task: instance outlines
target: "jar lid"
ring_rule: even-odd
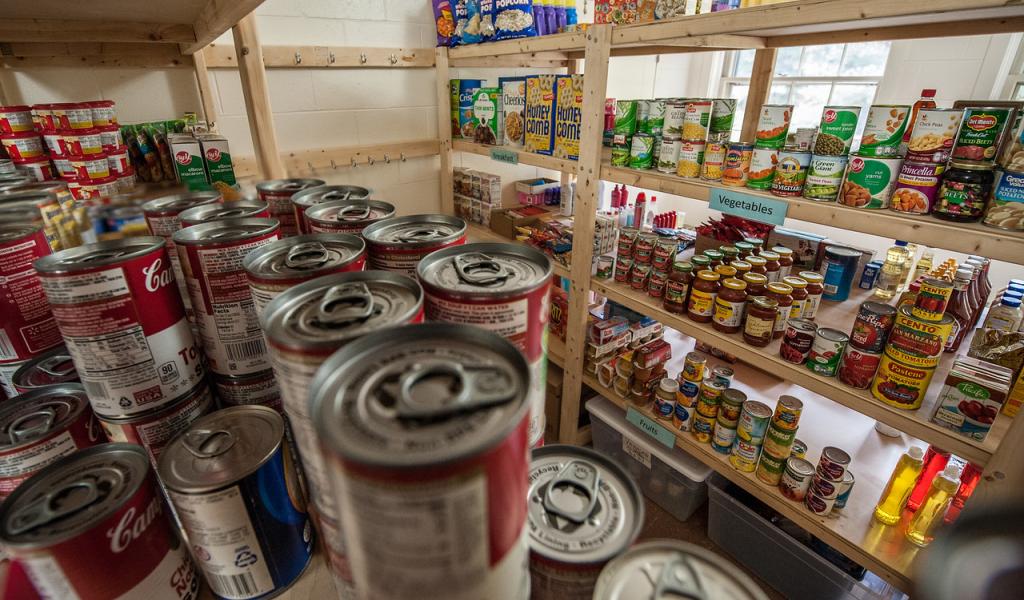
[[[807,287],[808,282],[801,277],[793,276],[785,276],[782,281],[786,284],[790,285],[793,289],[803,289]]]
[[[779,254],[769,251],[762,251],[759,256],[767,261],[778,261],[780,258]]]
[[[783,246],[776,246],[771,249],[771,251],[781,256],[793,256],[793,250]]]
[[[725,277],[734,277],[738,271],[734,267],[727,265],[719,265],[714,268],[715,272]]]
[[[707,281],[718,281],[721,277],[719,273],[713,271],[707,270],[703,270],[698,273],[698,278]]]
[[[740,250],[735,246],[722,246],[719,250],[726,255],[734,256],[739,254]]]
[[[738,279],[732,278],[727,278],[723,283],[724,287],[734,290],[741,291],[745,290],[747,286],[746,282]]]
[[[793,293],[793,288],[789,285],[785,283],[774,282],[768,284],[767,289],[775,293],[785,295],[789,295]]]
[[[766,265],[767,261],[764,257],[758,256],[749,256],[744,260],[753,266],[762,266],[762,267]]]
[[[989,163],[985,163],[970,161],[958,161],[954,160],[949,163],[951,168],[957,168],[969,170],[992,170],[995,166]]]
[[[754,247],[761,248],[764,244],[764,240],[757,238],[752,238],[748,237],[744,238],[744,242],[750,244]]]
[[[697,255],[692,257],[691,262],[694,265],[701,267],[705,267],[709,265],[711,261],[707,256]]]
[[[761,296],[755,296],[752,301],[753,305],[759,308],[770,310],[776,310],[778,307],[778,301],[772,298],[765,297]]]
[[[743,279],[749,284],[758,284],[765,285],[767,282],[767,278],[764,274],[752,273],[743,273]]]
[[[720,259],[724,257],[724,253],[719,250],[713,249],[709,249],[704,251],[704,255],[710,259],[716,259],[714,258]]]
[[[666,377],[661,380],[660,385],[661,390],[674,393],[678,391],[679,388],[679,384],[677,380],[667,377]]]
[[[803,271],[799,273],[799,277],[809,283],[822,283],[824,280],[824,276],[819,273],[811,271]]]
[[[694,266],[691,262],[683,261],[678,261],[673,263],[673,270],[678,271],[688,272],[692,272]]]
[[[743,260],[732,260],[728,265],[740,272],[740,271],[744,272],[749,271],[752,267],[751,263]]]

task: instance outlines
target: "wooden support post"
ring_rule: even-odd
[[[596,215],[602,156],[603,119],[607,84],[612,32],[611,25],[596,25],[587,30],[585,41],[585,61],[584,95],[582,115],[583,130],[581,136],[577,174],[578,178],[574,211],[574,246],[572,252],[571,277],[565,363],[565,372],[559,428],[559,442],[577,444],[577,430],[580,406],[586,330]]]
[[[216,131],[217,112],[205,56],[202,50],[192,54],[194,70],[203,110],[204,118],[210,131]]]
[[[742,130],[740,140],[753,142],[761,109],[769,97],[777,53],[777,49],[758,49],[755,53],[745,110]]]
[[[439,144],[440,166],[440,204],[441,214],[455,215],[453,181],[453,164],[451,118],[451,99],[449,83],[450,76],[448,52],[447,48],[440,47],[435,49],[436,88],[437,94],[437,123]]]
[[[233,28],[233,38],[237,55],[244,99],[254,147],[263,178],[268,179],[285,178],[287,174],[280,158],[267,85],[266,74],[254,16],[250,14],[239,21]]]
[[[965,506],[965,510],[975,511],[982,510],[989,505],[1019,505],[1024,499],[1024,462],[1020,459],[1024,451],[1024,420],[1016,417],[1011,423],[1009,429],[1002,438],[997,448],[985,466],[982,477],[977,487]]]

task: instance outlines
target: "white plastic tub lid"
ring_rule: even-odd
[[[586,408],[593,418],[597,418],[656,456],[674,470],[694,481],[703,482],[709,477],[713,470],[677,446],[671,450],[644,433],[625,419],[625,411],[604,397],[596,397],[586,402]]]

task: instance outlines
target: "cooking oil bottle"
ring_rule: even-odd
[[[899,459],[887,484],[882,493],[874,513],[875,519],[887,525],[892,525],[899,522],[902,511],[909,496],[923,467],[923,451],[920,447],[912,446]]]
[[[889,248],[886,255],[886,259],[879,273],[874,294],[879,299],[885,301],[891,300],[904,284],[908,268],[907,263],[910,258],[910,253],[906,246],[906,242],[897,241],[895,245]]]
[[[945,514],[958,490],[960,473],[955,466],[950,465],[938,476],[933,481],[929,492],[923,503],[911,519],[906,532],[906,536],[909,541],[917,546],[924,547],[931,543],[934,538],[934,533],[942,523]]]
[[[911,283],[922,277],[927,276],[934,266],[934,251],[924,247],[921,258],[917,260],[910,281]]]

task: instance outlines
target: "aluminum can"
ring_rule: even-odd
[[[840,509],[845,508],[855,482],[854,475],[848,470],[846,470],[841,482],[839,495],[837,496],[833,509]]]
[[[824,448],[820,457],[818,469],[830,479],[834,481],[841,481],[850,463],[851,459],[850,455],[846,452],[838,448],[829,446]]]
[[[272,369],[246,377],[232,378],[213,377],[211,382],[219,404],[220,408],[247,405],[258,405],[270,407],[283,414],[284,410],[280,387]]]
[[[780,458],[774,456],[762,449],[760,457],[755,470],[755,475],[759,481],[772,486],[778,486],[780,482],[788,460],[786,457]]]
[[[627,550],[636,540],[643,524],[644,500],[635,482],[617,463],[590,449],[566,445],[553,445],[533,450],[529,470],[527,526],[529,532],[531,600],[590,600],[598,577],[605,564]]]
[[[396,272],[415,277],[417,266],[422,259],[434,251],[465,244],[467,226],[465,221],[457,217],[436,214],[390,218],[367,226],[363,233],[367,245],[369,268]]]
[[[303,233],[298,225],[299,216],[295,212],[292,202],[293,196],[302,191],[323,186],[327,182],[317,179],[297,179],[293,178],[264,181],[256,184],[257,193],[259,200],[267,204],[271,218],[277,219],[281,225],[282,237],[288,237]]]
[[[98,417],[99,422],[107,438],[113,442],[123,442],[139,445],[145,449],[152,463],[156,467],[159,456],[175,437],[188,428],[192,422],[213,410],[213,400],[208,388],[204,385],[191,396],[180,400],[169,406],[160,407],[154,411],[121,419]]]
[[[734,375],[734,371],[732,368],[725,365],[716,365],[710,369],[710,375],[714,380],[728,388],[732,383]]]
[[[280,239],[279,224],[275,219],[232,219],[193,226],[175,233],[173,237],[178,249],[210,369],[216,375],[237,377],[261,372],[270,368],[263,335],[259,327],[256,309],[243,265],[244,258],[251,252]]]
[[[0,507],[0,541],[8,553],[22,563],[43,598],[75,598],[81,600],[105,600],[111,598],[143,598],[149,600],[194,600],[199,597],[200,581],[185,545],[176,535],[167,514],[145,451],[131,444],[111,443],[93,447],[63,458],[30,478]],[[58,510],[40,510],[40,498],[64,498],[77,497],[79,502],[66,501]]]
[[[69,352],[63,345],[58,347],[23,363],[13,374],[11,378],[13,387],[18,394],[26,393],[44,387],[66,383],[79,383],[79,378]]]
[[[529,596],[526,517],[527,509],[529,402],[530,371],[520,351],[508,341],[491,332],[470,325],[430,324],[397,328],[358,340],[333,355],[319,370],[311,386],[311,410],[341,512],[342,525],[357,591],[364,598],[477,599],[524,599]],[[454,515],[438,521],[436,515]]]
[[[803,501],[809,489],[814,473],[814,468],[812,464],[804,459],[796,457],[790,457],[786,462],[786,467],[779,484],[782,494],[791,500],[798,501]]]
[[[844,352],[849,342],[849,336],[841,331],[829,328],[818,328],[807,362],[808,368],[813,372],[826,377],[835,377]]]
[[[851,345],[846,348],[837,374],[840,381],[846,385],[858,389],[868,389],[881,361],[882,352],[871,352],[860,350]]]
[[[763,445],[763,452],[777,458],[786,458],[790,456],[796,433],[796,430],[787,430],[778,428],[772,422],[767,429]]]
[[[392,218],[395,212],[395,207],[389,203],[377,200],[338,200],[319,204],[309,207],[305,212],[306,228],[311,233],[348,233],[361,236],[363,231],[367,226],[382,220]]]
[[[710,443],[718,420],[714,417],[709,417],[694,411],[691,415],[690,431],[695,440],[700,443]]]
[[[737,437],[737,429],[724,424],[720,419],[715,425],[712,436],[711,443],[712,448],[717,452],[728,455]]]
[[[19,394],[13,382],[13,377],[15,373],[28,363],[28,361],[19,361],[21,362],[0,363],[0,400],[11,398]]]
[[[804,502],[809,511],[817,515],[822,516],[830,514],[836,501],[835,498],[828,499],[822,497],[814,490],[812,484],[812,489],[808,489],[804,498]]]
[[[323,203],[337,201],[364,201],[370,199],[370,190],[362,187],[351,185],[324,185],[322,183],[318,186],[304,189],[293,194],[291,198],[291,209],[294,215],[298,233],[305,234],[311,233],[306,213],[309,208]]]
[[[334,273],[365,270],[366,262],[366,245],[362,238],[349,234],[305,234],[279,240],[256,249],[245,256],[242,265],[245,270],[257,318],[261,315],[269,302],[286,290],[300,283]]]
[[[681,374],[682,378],[688,381],[700,383],[704,378],[704,372],[708,361],[707,356],[699,352],[688,352],[685,357],[683,368]]]
[[[528,395],[531,406],[530,438],[531,446],[543,436],[547,365],[547,331],[549,312],[549,288],[553,273],[550,259],[543,253],[520,244],[474,243],[438,251],[423,259],[417,269],[418,278],[424,289],[427,320],[475,325],[492,331],[511,341],[524,354],[531,370],[531,385]]]
[[[789,395],[782,395],[779,399],[772,417],[772,425],[777,429],[785,431],[796,431],[798,427],[800,415],[802,414],[803,404],[801,400]]]
[[[282,592],[296,581],[311,561],[314,546],[312,529],[298,482],[298,476],[285,437],[285,420],[274,410],[259,406],[230,407],[198,419],[168,446],[159,461],[158,472],[197,556],[197,561],[214,593],[223,598],[245,599],[266,597]]]
[[[105,441],[93,415],[83,388],[80,384],[69,383],[32,391],[5,401],[0,407],[0,462],[4,466],[0,470],[0,500],[6,498],[25,480],[48,465],[79,450]]]
[[[896,319],[896,309],[888,304],[869,301],[861,304],[849,338],[849,346],[872,353],[879,353],[883,351]]]
[[[195,207],[182,211],[178,216],[181,229],[214,221],[243,218],[269,218],[270,214],[268,206],[265,202],[252,199],[243,199],[243,200],[223,202]]]
[[[756,442],[760,446],[766,434],[769,423],[772,417],[772,411],[766,404],[756,401],[746,401],[743,406],[738,425],[738,438],[746,442]]]
[[[32,224],[0,223],[0,314],[4,315],[0,323],[0,363],[18,362],[27,360],[61,343],[61,335],[39,278],[36,274],[33,265],[35,261],[50,254],[51,248],[41,226]]]
[[[163,239],[156,237],[139,237],[90,244],[59,252],[36,261],[35,266],[78,374],[97,415],[119,417],[147,412],[191,394],[202,382],[204,367],[187,320]]]

